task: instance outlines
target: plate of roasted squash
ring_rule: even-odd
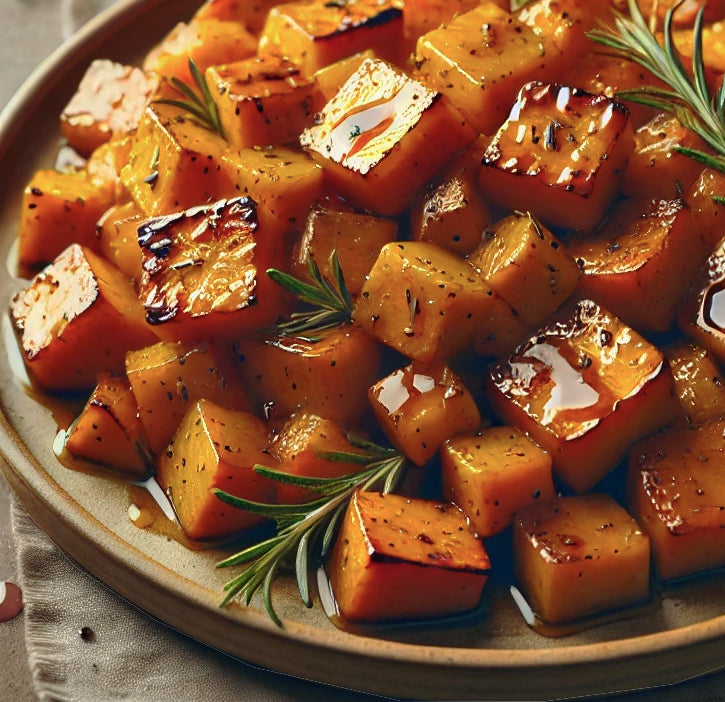
[[[246,661],[313,680],[386,695],[438,699],[560,698],[667,684],[720,668],[725,650],[725,389],[720,368],[725,359],[725,98],[722,38],[725,3],[582,0],[309,0],[121,1],[44,62],[0,118],[1,240],[8,265],[0,283],[6,304],[0,377],[3,471],[25,508],[66,552],[125,598],[173,627]]]

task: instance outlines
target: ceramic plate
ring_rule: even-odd
[[[13,370],[12,353],[15,343],[5,317],[5,350],[0,355],[0,401],[4,412],[0,437],[5,464],[0,467],[26,510],[62,549],[115,591],[155,617],[200,640],[247,661],[285,673],[360,690],[405,697],[490,700],[550,698],[619,691],[674,682],[719,668],[725,658],[725,577],[712,577],[671,589],[643,612],[560,639],[546,638],[530,631],[507,594],[473,621],[461,626],[390,628],[360,635],[337,629],[318,604],[310,611],[301,606],[292,581],[281,581],[273,594],[286,628],[280,630],[270,622],[259,606],[219,609],[220,588],[230,573],[214,569],[221,552],[190,550],[160,534],[136,528],[128,519],[129,489],[120,483],[62,467],[51,450],[57,427],[52,412],[27,395]],[[52,165],[60,140],[56,119],[90,60],[99,57],[131,62],[179,20],[190,16],[196,3],[187,1],[122,0],[44,62],[0,117],[0,246],[8,261],[17,229],[22,189],[36,167]],[[0,299],[7,301],[18,285],[10,263],[0,281]]]

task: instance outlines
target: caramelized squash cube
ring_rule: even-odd
[[[630,452],[628,472],[628,498],[631,511],[651,540],[655,566],[662,579],[678,578],[725,565],[725,468],[722,458],[725,421],[719,419],[709,422],[698,428],[683,428],[658,434],[634,446]]]
[[[488,313],[484,318],[473,340],[473,350],[477,355],[487,357],[496,357],[508,352],[526,339],[532,333],[532,327],[524,322],[505,300],[495,291],[491,288],[491,305]]]
[[[142,273],[142,253],[138,243],[138,237],[137,230],[146,219],[136,203],[132,201],[121,205],[115,205],[106,211],[97,223],[98,251],[111,263],[115,266],[130,280],[139,281]]]
[[[339,423],[345,428],[355,426],[367,409],[366,391],[378,376],[380,353],[378,343],[356,327],[340,327],[317,341],[289,338],[248,339],[243,346],[241,370],[247,386],[255,398],[259,409],[266,408],[276,416],[288,416],[299,409]]]
[[[126,359],[126,372],[139,409],[139,417],[148,438],[150,449],[156,454],[162,453],[188,410],[197,400],[207,399],[218,405],[238,410],[249,410],[250,403],[242,386],[238,372],[229,355],[220,347],[209,344],[192,345],[175,342],[160,342],[151,346],[128,353]]]
[[[526,324],[535,325],[540,324],[566,300],[576,288],[580,275],[579,267],[567,250],[551,232],[530,215],[514,214],[500,221],[487,230],[479,247],[469,257],[468,262],[476,268],[488,283],[515,311]]]
[[[441,94],[429,89],[383,61],[367,59],[323,109],[318,124],[302,132],[301,143],[322,166],[332,188],[350,199],[353,203],[383,215],[398,215],[407,207],[414,193],[432,178],[456,152],[473,142],[476,135],[457,110]]]
[[[396,371],[379,381],[369,389],[368,396],[378,423],[393,444],[417,465],[422,466],[437,453],[442,444],[451,437],[471,431],[480,425],[481,418],[477,407],[470,393],[458,376],[443,362],[430,365],[414,363]]]
[[[279,233],[259,222],[256,203],[248,197],[238,197],[147,220],[139,228],[138,241],[142,249],[143,271],[139,294],[146,311],[146,318],[159,337],[167,339],[196,340],[218,336],[229,338],[274,322],[282,310],[282,291],[266,274],[267,268],[280,264],[283,246]]]
[[[91,388],[95,385],[97,376],[102,370],[122,371],[126,350],[141,348],[154,340],[154,336],[143,318],[143,313],[131,284],[118,270],[88,249],[75,244],[66,249],[23,290],[14,296],[11,303],[11,313],[19,335],[26,365],[45,390],[69,390]]]
[[[255,146],[279,145],[296,142],[301,132],[307,127],[312,125],[314,116],[324,103],[321,95],[313,82],[302,77],[294,65],[284,60],[268,58],[253,58],[238,62],[210,67],[206,73],[207,82],[218,110],[225,136],[231,149],[243,149]]]
[[[74,456],[111,467],[126,475],[142,478],[149,472],[151,457],[144,431],[138,415],[138,407],[129,383],[125,376],[101,373],[94,391],[75,422],[69,428],[65,445],[66,450]]]
[[[676,391],[687,422],[693,425],[698,425],[710,420],[725,415],[725,380],[720,369],[710,353],[705,348],[685,343],[680,343],[663,350],[673,373]]]
[[[443,495],[466,513],[474,529],[481,538],[487,538],[499,533],[511,524],[516,513],[528,505],[553,499],[556,495],[552,478],[552,457],[526,437],[518,428],[499,426],[460,436],[447,440],[441,448]]]
[[[355,305],[354,316],[356,323],[371,335],[410,358],[426,363],[438,359],[447,359],[470,345],[490,311],[493,303],[493,292],[471,266],[451,252],[425,242],[401,242],[384,245]]]
[[[583,274],[580,284],[580,295],[597,300],[634,328],[643,331],[666,331],[671,327],[680,301],[708,252],[708,247],[700,236],[690,209],[682,199],[631,201],[616,209],[597,236],[572,242],[569,250],[582,267]]]
[[[354,3],[319,0],[303,0],[279,5],[270,11],[259,41],[259,56],[284,56],[300,67],[304,75],[311,76],[318,70],[341,59],[371,48],[376,55],[395,64],[403,65],[406,58],[403,52],[403,18],[401,9],[395,0],[358,0]]]
[[[458,15],[469,12],[478,6],[480,0],[404,0],[403,8],[404,31],[406,43],[414,48],[418,38],[422,35],[432,31],[443,25],[448,23]]]
[[[713,200],[713,196],[725,197],[725,175],[711,169],[704,169],[692,185],[685,198],[691,210],[702,238],[711,248],[715,248],[722,239],[725,225],[725,207]]]
[[[582,496],[562,497],[526,508],[517,516],[514,525],[514,559],[517,578],[536,614],[548,623],[562,623],[645,601],[649,597],[650,541],[632,517],[607,494],[591,494]]]
[[[354,493],[326,569],[341,616],[350,621],[373,622],[400,619],[441,617],[471,610],[478,604],[490,569],[490,561],[482,544],[471,531],[463,513],[453,505],[368,492]]]
[[[624,168],[633,148],[633,136],[628,110],[624,105],[601,95],[595,96],[578,89],[534,82],[525,85],[521,90],[508,118],[491,142],[483,157],[478,181],[484,193],[498,204],[512,210],[520,205],[523,188],[528,208],[533,214],[551,226],[586,231],[593,230],[616,195]]]
[[[217,489],[254,502],[269,503],[273,497],[273,481],[263,477],[254,471],[254,466],[259,464],[274,468],[278,467],[266,451],[267,435],[265,424],[254,415],[217,406],[208,400],[202,399],[190,406],[168,448],[159,458],[156,475],[159,483],[170,498],[184,533],[191,539],[204,539],[225,537],[264,521],[259,515],[236,508],[223,502],[212,492]]]
[[[546,326],[490,371],[490,399],[495,410],[505,423],[517,426],[552,455],[556,476],[577,493],[589,490],[614,467],[631,443],[663,426],[680,413],[671,373],[661,352],[603,308],[588,299],[578,303],[573,313],[564,321]]]
[[[108,60],[95,60],[90,65],[82,79],[76,92],[64,109],[60,117],[61,131],[73,148],[83,156],[88,156],[97,148],[115,136],[128,134],[136,128],[146,107],[159,86],[159,76],[146,73],[138,68],[121,64]]]
[[[241,22],[252,34],[257,34],[262,30],[268,13],[275,5],[279,4],[278,0],[206,0],[193,17],[198,20],[216,19],[226,21]]]

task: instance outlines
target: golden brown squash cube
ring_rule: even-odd
[[[562,497],[526,508],[516,518],[514,524],[514,559],[517,578],[536,614],[545,621],[554,624],[574,620],[646,600],[649,595],[649,575],[650,541],[632,517],[607,494],[591,494],[582,496]]]
[[[141,120],[132,146],[128,164],[121,170],[121,180],[140,208],[148,215],[164,214],[235,195],[235,188],[225,169],[221,168],[221,157],[227,148],[226,142],[218,135],[195,121],[188,119],[186,112],[178,107],[155,103],[147,108]]]
[[[490,567],[490,561],[482,544],[470,529],[464,514],[453,505],[369,492],[359,492],[354,494],[345,516],[333,551],[327,565],[327,571],[340,614],[347,620],[372,622],[400,619],[441,617],[471,610],[478,604]]]
[[[724,420],[714,420],[698,428],[684,428],[658,434],[632,447],[629,458],[628,497],[631,511],[651,540],[655,565],[660,576],[664,579],[676,578],[725,565],[725,465],[722,460],[725,425]]]
[[[315,84],[322,95],[325,102],[329,102],[339,91],[347,80],[357,71],[362,63],[367,59],[376,59],[375,53],[369,49],[335,62],[316,71],[314,75]]]
[[[113,205],[115,199],[113,189],[101,188],[87,178],[86,173],[62,173],[52,170],[37,170],[25,189],[23,198],[18,247],[19,262],[24,265],[34,265],[50,262],[72,243],[92,248],[96,246],[96,224],[106,210]]]
[[[594,237],[571,242],[570,251],[582,267],[583,276],[580,282],[580,295],[597,300],[634,328],[643,331],[666,331],[671,327],[680,301],[708,252],[708,247],[700,236],[690,209],[682,198],[646,201],[630,201],[616,209],[600,232]]]
[[[143,312],[130,282],[115,268],[91,251],[78,245],[72,245],[65,250],[24,289],[12,298],[11,313],[19,335],[26,365],[42,387],[48,390],[66,390],[92,388],[102,370],[119,371],[123,369],[126,351],[152,343],[154,336],[143,318]]]
[[[471,11],[479,4],[479,0],[404,0],[403,7],[404,31],[406,43],[414,48],[419,37],[438,28],[442,25],[449,23],[456,16]],[[504,1],[508,7],[508,2]]]
[[[256,203],[249,197],[239,197],[146,220],[138,229],[138,242],[142,250],[143,272],[139,288],[139,296],[146,311],[146,319],[160,338],[190,340],[219,337],[230,338],[274,322],[283,306],[281,289],[266,274],[266,269],[280,265],[283,247],[279,233],[259,221]]]
[[[679,414],[679,404],[675,396],[672,375],[661,352],[603,308],[588,299],[578,303],[573,313],[565,320],[543,328],[490,371],[490,399],[495,410],[505,423],[517,426],[552,455],[556,475],[577,493],[589,490],[614,467],[632,442],[661,427]]]
[[[220,407],[208,400],[202,399],[190,407],[166,451],[160,456],[157,467],[157,480],[170,498],[179,521],[186,535],[193,540],[224,537],[260,523],[264,519],[258,515],[236,508],[223,502],[212,492],[217,489],[254,502],[267,503],[272,502],[274,483],[253,471],[256,464],[276,468],[274,461],[266,451],[267,435],[265,424],[254,415]]]
[[[302,412],[292,416],[271,439],[268,451],[279,464],[279,470],[292,475],[320,478],[336,478],[356,472],[365,467],[349,463],[327,460],[322,454],[337,452],[360,454],[360,450],[350,443],[337,422],[306,412]],[[276,485],[276,502],[280,504],[290,504],[303,503],[319,498],[319,492],[280,482]]]
[[[417,465],[422,466],[437,453],[442,444],[451,437],[471,431],[480,425],[481,418],[477,407],[470,393],[458,376],[443,361],[428,365],[415,363],[398,370],[379,381],[369,389],[368,396],[378,423],[393,444]]]
[[[395,240],[397,233],[397,224],[393,221],[351,211],[346,211],[331,204],[322,203],[309,213],[304,231],[295,248],[291,268],[293,275],[304,280],[309,276],[308,259],[312,259],[326,278],[331,279],[330,258],[332,252],[336,250],[347,288],[351,294],[358,295],[361,291],[366,279],[377,259],[383,246]]]
[[[95,60],[90,64],[74,95],[61,113],[60,120],[61,131],[73,148],[82,155],[88,156],[97,148],[110,140],[112,136],[124,135],[136,128],[146,107],[159,86],[159,76],[146,73],[138,68],[121,64],[108,60]]]
[[[398,242],[384,246],[355,304],[354,319],[366,332],[410,358],[423,362],[449,358],[470,345],[492,309],[494,298],[490,288],[471,266],[451,252],[426,242]]]
[[[142,425],[138,416],[138,407],[129,383],[125,376],[101,373],[94,391],[78,417],[68,430],[65,449],[74,456],[111,467],[126,475],[144,478],[149,471],[151,455]]]
[[[304,131],[299,141],[323,167],[331,187],[358,205],[384,215],[396,215],[407,207],[413,194],[432,178],[456,152],[473,142],[476,135],[457,110],[443,97],[383,61],[367,59],[323,109],[317,125]]]
[[[455,18],[451,22],[420,37],[416,46],[417,75],[427,85],[445,95],[460,111],[477,132],[490,134],[497,130],[505,120],[521,86],[534,79],[549,80],[555,76],[562,61],[561,52],[553,46],[546,49],[541,40],[532,29],[489,0],[484,0],[478,7]]]
[[[723,237],[725,221],[725,207],[713,200],[713,196],[725,197],[725,175],[711,169],[704,169],[688,191],[685,198],[691,209],[701,236],[711,248],[715,248]]]
[[[127,376],[139,408],[139,417],[148,439],[151,450],[156,454],[162,453],[186,413],[196,401],[205,398],[219,405],[239,410],[248,410],[250,404],[242,387],[236,368],[221,348],[206,344],[196,346],[172,342],[160,342],[153,345],[127,354],[125,366]]]
[[[530,215],[519,213],[500,221],[487,230],[479,247],[469,257],[468,262],[476,268],[492,288],[509,304],[526,324],[533,325],[539,324],[562,304],[575,290],[580,276],[579,267],[567,250],[551,232]]]
[[[693,425],[698,425],[710,420],[725,415],[725,380],[720,369],[710,353],[704,348],[685,343],[680,343],[663,350],[670,365],[674,379],[676,391],[687,422]]]
[[[111,263],[115,266],[130,280],[137,282],[141,279],[142,269],[142,253],[138,243],[138,228],[146,219],[136,203],[132,201],[121,205],[115,205],[106,211],[98,221],[96,231],[99,252]]]
[[[192,86],[195,82],[189,68],[189,58],[193,59],[202,73],[210,66],[235,62],[251,57],[256,53],[257,43],[256,37],[248,31],[242,23],[208,18],[210,19],[194,19],[188,24],[181,22],[175,26],[163,40],[149,52],[143,63],[143,69],[148,72],[153,72],[165,78],[176,78]]]
[[[446,440],[441,449],[443,495],[466,513],[474,529],[481,538],[487,538],[500,532],[512,523],[516,513],[528,505],[553,499],[556,495],[552,478],[552,457],[526,437],[518,428],[498,426]]]
[[[524,322],[505,300],[495,291],[491,288],[491,306],[473,340],[473,350],[477,355],[487,357],[496,357],[508,352],[526,339],[532,333],[532,327]]]
[[[549,225],[584,231],[593,230],[617,193],[622,173],[633,148],[633,136],[628,110],[623,104],[600,95],[595,96],[578,89],[534,82],[522,88],[508,118],[491,142],[483,157],[478,181],[484,193],[498,204],[512,210],[520,205],[523,194],[529,211]]]
[[[207,82],[218,110],[225,137],[231,149],[243,149],[255,146],[278,145],[297,142],[300,133],[307,127],[312,125],[315,114],[325,103],[314,82],[302,77],[298,69],[290,62],[274,57],[263,57],[210,67],[206,73]]]
[[[403,21],[402,12],[396,0],[358,0],[354,2],[328,2],[324,0],[304,0],[278,5],[270,11],[259,41],[259,56],[284,56],[300,67],[304,75],[311,76],[318,70],[341,59],[371,48],[376,55],[392,63],[402,65],[406,58],[403,48]]]
[[[377,378],[380,359],[378,343],[356,327],[339,327],[318,341],[290,338],[248,339],[243,344],[241,358],[241,370],[247,386],[255,397],[259,410],[264,408],[275,416],[287,416],[300,409],[340,423],[345,428],[355,426],[367,409],[366,393],[368,388]]]
[[[194,17],[199,20],[214,19],[227,21],[240,22],[253,34],[258,34],[263,27],[270,9],[279,3],[278,0],[206,0],[196,13]]]

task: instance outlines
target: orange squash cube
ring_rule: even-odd
[[[250,338],[243,343],[241,357],[241,369],[245,382],[255,399],[260,410],[264,408],[275,416],[287,416],[301,409],[324,418],[338,422],[343,427],[355,427],[367,409],[366,391],[378,376],[380,353],[378,343],[356,327],[340,327],[317,341],[291,338],[270,338],[258,340]]]
[[[573,313],[564,321],[546,326],[490,371],[489,396],[494,409],[506,424],[517,426],[552,455],[556,475],[577,493],[589,490],[615,466],[630,444],[674,419],[680,412],[670,370],[661,352],[603,308],[588,299],[578,303]]]
[[[725,565],[725,467],[722,460],[725,421],[718,419],[697,428],[684,428],[658,434],[634,446],[629,456],[628,497],[631,511],[651,540],[655,565],[660,576],[664,579],[676,578]]]
[[[161,342],[126,354],[126,373],[138,406],[139,416],[153,453],[161,454],[177,429],[183,417],[197,400],[207,399],[218,405],[239,410],[249,410],[250,404],[242,387],[236,367],[220,348],[205,344],[195,346],[181,343]]]
[[[413,195],[458,151],[473,142],[476,135],[457,110],[444,98],[383,61],[367,59],[323,109],[317,125],[306,130],[301,137],[301,143],[322,166],[331,186],[355,204],[383,215],[396,215],[407,207]]]
[[[441,449],[443,495],[466,513],[474,529],[481,538],[488,538],[502,531],[512,523],[516,513],[528,505],[553,499],[556,495],[552,478],[552,457],[526,437],[518,428],[498,426],[446,440]]]
[[[66,450],[74,456],[111,467],[125,475],[142,478],[148,474],[151,463],[151,455],[142,425],[138,416],[138,406],[128,381],[124,376],[101,373],[94,391],[78,417],[69,428],[65,445]]]
[[[631,516],[608,495],[592,494],[583,496],[563,497],[526,508],[517,516],[514,525],[514,559],[517,578],[537,615],[545,621],[554,624],[570,621],[645,601],[649,597],[650,541]]]
[[[231,506],[221,501],[212,491],[218,489],[253,502],[270,503],[273,497],[274,483],[253,471],[256,464],[276,468],[275,462],[266,451],[267,435],[265,424],[254,415],[220,407],[204,398],[191,406],[165,452],[159,458],[156,475],[158,482],[170,498],[184,533],[191,539],[220,538],[261,523],[264,519],[258,515]]]
[[[616,210],[596,237],[573,241],[570,246],[570,252],[581,265],[583,274],[580,283],[580,295],[599,301],[629,325],[641,331],[666,331],[671,327],[680,301],[709,250],[700,235],[690,210],[682,198],[646,201],[630,201]]]
[[[473,350],[477,355],[485,357],[496,357],[508,352],[526,339],[533,331],[531,326],[525,323],[504,299],[495,291],[491,288],[491,305],[488,313],[484,318],[473,340]]]
[[[725,197],[725,175],[711,169],[704,169],[695,181],[685,197],[687,203],[690,207],[702,239],[712,248],[716,248],[723,237],[725,222],[725,207],[713,200],[713,196]]]
[[[415,363],[398,370],[379,381],[369,389],[368,396],[378,423],[391,442],[415,464],[422,466],[437,453],[442,444],[451,437],[471,431],[480,425],[481,418],[477,407],[470,393],[458,376],[443,362],[430,365]]]
[[[371,622],[400,619],[441,617],[471,610],[478,604],[490,569],[490,561],[482,544],[470,530],[464,514],[453,505],[368,492],[357,492],[351,500],[327,568],[332,589],[341,615],[347,620]]]
[[[512,210],[520,205],[523,190],[528,209],[541,220],[552,226],[585,231],[594,230],[617,193],[622,173],[633,148],[633,135],[628,110],[624,105],[601,95],[595,96],[578,89],[534,82],[525,85],[521,90],[508,118],[491,142],[483,157],[478,181],[484,193],[498,204]]]
[[[315,85],[323,97],[325,102],[329,102],[339,91],[347,80],[357,71],[362,63],[367,59],[376,59],[375,53],[372,50],[368,49],[335,62],[316,71],[314,75]]]
[[[442,25],[449,23],[456,16],[470,11],[478,6],[480,0],[404,0],[403,7],[404,31],[406,43],[414,48],[417,41],[420,36],[436,29]]]
[[[259,43],[259,56],[284,56],[300,67],[304,75],[311,76],[318,70],[341,59],[371,48],[376,55],[394,64],[403,65],[406,58],[403,49],[403,22],[402,11],[395,0],[358,0],[354,3],[319,0],[303,0],[278,5],[269,12]]]
[[[143,318],[143,312],[130,282],[115,268],[88,249],[75,244],[66,249],[23,290],[14,296],[11,303],[11,314],[20,339],[26,365],[45,390],[68,390],[92,388],[100,371],[122,371],[126,351],[142,347],[153,341],[154,336]]]
[[[575,290],[581,274],[579,267],[562,243],[545,227],[530,215],[518,213],[501,220],[486,231],[480,246],[468,257],[468,262],[476,268],[487,282],[515,311],[524,323],[531,325],[540,324],[566,300]]]
[[[193,17],[198,20],[214,19],[227,21],[240,22],[253,34],[257,34],[262,30],[269,10],[280,2],[277,0],[206,0]]]
[[[146,219],[136,203],[132,201],[121,205],[116,205],[107,210],[98,221],[96,229],[99,252],[111,263],[115,266],[130,280],[139,281],[142,274],[142,253],[138,243],[137,229]]]
[[[146,107],[159,86],[159,76],[146,73],[138,68],[121,64],[108,60],[95,60],[88,67],[74,95],[61,113],[60,122],[61,131],[73,148],[82,155],[88,156],[97,148],[115,136],[127,134],[136,128]]]

